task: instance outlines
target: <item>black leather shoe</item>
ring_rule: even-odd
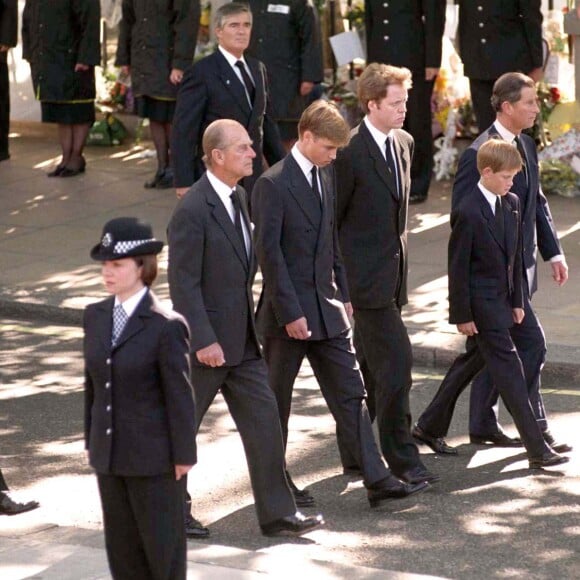
[[[162,175],[157,182],[155,186],[158,189],[168,189],[174,187],[174,176],[172,168],[168,167],[164,171]]]
[[[290,488],[294,497],[297,507],[311,507],[315,505],[315,501],[314,498],[308,490],[304,489],[299,489],[295,484],[287,471],[285,473]]]
[[[367,490],[367,496],[371,508],[377,507],[383,502],[404,498],[416,493],[427,490],[430,486],[427,482],[413,483],[404,483],[391,476],[380,482]]]
[[[352,476],[362,476],[363,474],[361,470],[358,466],[354,465],[356,466],[343,466],[343,475]]]
[[[413,428],[411,433],[413,437],[426,445],[437,453],[442,454],[458,455],[457,449],[448,445],[443,437],[434,437],[425,432],[417,423]]]
[[[48,173],[47,172],[47,177],[59,177],[64,169],[66,169],[64,165],[58,164],[53,170]]]
[[[202,539],[210,537],[210,532],[208,528],[203,526],[197,519],[190,515],[190,516],[186,518],[185,529],[187,538]]]
[[[414,467],[401,474],[399,477],[403,482],[414,484],[423,482],[434,483],[440,480],[440,476],[427,470],[423,465],[418,465]]]
[[[558,453],[565,453],[573,451],[573,447],[568,444],[564,442],[556,442],[552,434],[548,430],[542,434],[545,442],[552,448],[552,450]]]
[[[39,502],[35,501],[30,501],[26,503],[20,503],[13,500],[10,497],[6,492],[0,492],[0,514],[9,515],[15,515],[33,510],[39,507]]]
[[[413,194],[411,194],[409,198],[409,204],[417,204],[424,203],[427,199],[427,195]]]
[[[540,469],[544,467],[549,467],[558,465],[566,463],[569,461],[569,457],[562,456],[557,453],[546,453],[540,457],[533,458],[529,458],[529,469]]]
[[[145,188],[148,189],[156,188],[159,181],[163,176],[165,172],[165,170],[157,170],[157,171],[153,177],[153,178],[145,182],[144,185]]]
[[[487,445],[488,443],[494,446],[503,447],[518,447],[523,446],[521,439],[517,437],[512,438],[501,432],[484,436],[482,435],[478,435],[470,434],[470,443],[478,445]]]
[[[282,518],[261,526],[262,533],[267,536],[300,536],[313,530],[325,524],[324,517],[320,514],[313,516],[305,516],[298,511],[293,515]]]

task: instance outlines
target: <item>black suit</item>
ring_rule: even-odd
[[[0,52],[0,161],[9,156],[8,139],[9,131],[10,109],[9,77],[6,52]],[[17,27],[18,13],[17,0],[0,0],[0,45],[12,47],[16,46],[17,40]]]
[[[410,185],[410,170],[413,151],[413,138],[403,130],[393,130],[393,140],[401,188],[398,193],[394,177],[390,172],[385,157],[363,121],[353,133],[349,145],[339,152],[335,165],[337,177],[337,221],[341,251],[343,256],[355,319],[355,344],[369,398],[369,408],[372,420],[376,409],[382,452],[392,471],[398,476],[420,464],[419,454],[410,434],[411,415],[409,405],[409,394],[411,387],[412,350],[408,334],[401,317],[401,307],[407,303],[407,216]],[[351,462],[343,451],[342,459],[347,465]]]
[[[295,513],[296,507],[285,477],[283,445],[275,398],[268,385],[267,368],[261,355],[254,324],[252,286],[256,270],[256,263],[252,247],[248,256],[224,205],[205,174],[178,203],[168,226],[169,260],[168,276],[171,298],[177,311],[183,314],[194,330],[191,344],[192,358],[192,382],[196,397],[198,426],[218,391],[222,392],[244,444],[259,522],[263,525]],[[195,352],[216,342],[220,343],[224,352],[225,366],[212,368],[201,364],[195,356]],[[242,209],[245,228],[249,233],[250,223],[243,189],[237,188],[242,198]]]
[[[242,183],[247,191],[251,190],[256,179],[263,171],[264,157],[269,164],[275,163],[285,155],[276,123],[273,119],[269,97],[265,66],[261,62],[251,57],[245,57],[255,84],[255,98],[251,108],[242,82],[221,52],[217,51],[201,60],[186,70],[178,93],[175,114],[172,128],[171,151],[174,170],[174,186],[179,187],[189,187],[200,178],[205,170],[202,160],[202,137],[207,125],[218,119],[234,119],[245,127],[252,141],[256,154],[253,165],[253,175],[243,179]]]
[[[538,163],[535,145],[532,139],[523,134],[519,137],[524,151],[527,179],[523,172],[518,173],[515,178],[512,190],[518,196],[522,210],[523,259],[522,264],[524,279],[524,303],[525,317],[523,323],[513,329],[512,336],[523,363],[528,386],[529,398],[542,431],[548,430],[544,407],[540,390],[540,374],[546,357],[546,346],[544,332],[532,308],[531,299],[537,288],[537,247],[545,261],[562,252],[547,200],[540,188]],[[475,379],[471,392],[469,430],[471,434],[484,436],[496,433],[499,429],[496,413],[493,408],[498,402],[498,392],[493,387],[489,373],[484,372]],[[493,124],[464,152],[460,160],[453,188],[452,207],[456,207],[467,193],[475,186],[479,178],[476,162],[477,151],[482,143],[493,137],[498,138],[499,133]]]
[[[460,200],[451,215],[451,232],[448,254],[449,298],[449,322],[454,325],[474,321],[479,333],[467,338],[467,352],[457,357],[445,377],[431,403],[419,418],[418,425],[432,437],[444,437],[447,433],[457,398],[473,378],[486,365],[506,405],[510,411],[530,458],[540,456],[550,451],[543,439],[527,395],[527,387],[522,365],[510,334],[514,324],[512,314],[513,308],[523,308],[523,281],[519,203],[517,196],[509,193],[501,199],[503,209],[504,229],[503,236],[498,230],[493,211],[477,185]]]
[[[409,93],[408,110],[405,122],[405,128],[414,138],[416,147],[411,170],[411,193],[420,196],[427,196],[433,168],[433,142],[431,130],[431,98],[434,81],[426,81],[425,76],[425,68],[437,68],[441,67],[442,43],[445,20],[445,0],[412,0],[383,2],[383,0],[365,0],[365,22],[367,45],[367,62],[379,62],[396,66],[409,68],[413,74],[413,86]]]
[[[349,324],[343,303],[348,301],[345,275],[340,257],[335,220],[335,185],[332,167],[320,170],[322,200],[313,190],[293,155],[289,154],[285,159],[271,168],[257,180],[252,196],[252,202],[256,247],[264,284],[257,312],[258,327],[264,341],[264,349],[270,376],[270,384],[276,395],[285,443],[287,439],[293,385],[304,357],[308,358],[326,401],[336,421],[346,447],[362,470],[365,484],[369,486],[386,478],[388,474],[376,447],[364,398],[365,392],[352,345]],[[297,340],[289,337],[284,326],[304,316],[312,335],[308,340]]]
[[[460,55],[464,65],[464,73],[470,80],[471,97],[478,124],[481,130],[491,125],[496,117],[490,102],[494,82],[504,73],[517,71],[528,75],[533,69],[543,67],[542,38],[542,21],[541,0],[455,0],[459,7],[458,38]]]
[[[191,386],[189,382],[188,329],[183,318],[162,308],[153,293],[147,292],[129,319],[115,347],[111,347],[113,298],[88,306],[84,317],[85,394],[85,441],[91,464],[97,472],[103,510],[107,551],[111,570],[115,578],[185,578],[184,482],[175,480],[174,465],[192,465],[196,463],[195,431],[195,408]]]

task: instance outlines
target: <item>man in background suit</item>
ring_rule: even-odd
[[[7,51],[16,45],[17,41],[17,0],[0,0],[0,161],[10,159],[8,142],[10,115],[10,102],[9,79],[7,60]]]
[[[254,255],[245,191],[236,184],[243,177],[251,174],[255,155],[248,133],[238,122],[231,120],[217,120],[206,129],[203,139],[204,161],[208,169],[176,206],[168,227],[169,257],[168,277],[170,293],[175,309],[185,317],[192,329],[192,384],[195,390],[197,427],[220,389],[244,444],[260,528],[265,535],[302,535],[323,524],[322,516],[304,516],[298,512],[284,472],[284,450],[275,397],[268,385],[267,371],[256,335],[252,286],[257,267]]]
[[[413,151],[413,138],[402,129],[405,118],[408,91],[411,87],[411,73],[408,69],[373,63],[364,70],[358,81],[358,100],[366,115],[361,124],[353,131],[349,144],[339,152],[335,163],[337,179],[337,221],[340,243],[354,314],[357,352],[369,398],[369,410],[376,411],[381,449],[392,472],[405,481],[438,481],[438,476],[429,472],[421,462],[417,448],[410,434],[411,420],[409,395],[412,384],[412,347],[400,313],[402,306],[407,303],[407,218]],[[352,462],[343,450],[341,454],[347,468]]]
[[[523,364],[528,386],[529,397],[537,420],[547,442],[557,451],[568,451],[572,448],[564,443],[556,443],[549,430],[540,388],[540,374],[545,361],[546,345],[544,332],[531,304],[531,299],[537,288],[537,247],[543,259],[550,262],[553,278],[558,286],[564,285],[568,277],[568,269],[553,221],[548,202],[541,189],[538,162],[535,144],[522,130],[531,127],[539,111],[533,79],[517,72],[501,75],[493,87],[492,104],[496,114],[495,122],[476,139],[460,158],[453,188],[452,209],[457,206],[479,180],[476,159],[479,146],[491,138],[500,138],[518,147],[524,163],[522,171],[516,175],[512,190],[519,197],[522,216],[524,289],[524,322],[514,328],[512,335]],[[496,445],[507,446],[520,445],[519,439],[513,440],[503,432],[497,420],[498,391],[493,386],[489,372],[485,371],[474,380],[471,392],[469,433],[472,442],[479,444],[489,442]]]
[[[177,98],[176,107],[172,130],[171,148],[177,196],[181,197],[204,172],[201,141],[205,128],[213,121],[219,119],[232,119],[238,121],[248,131],[256,153],[253,163],[253,172],[243,178],[243,185],[247,191],[251,191],[256,178],[263,172],[264,158],[271,165],[286,155],[273,116],[269,96],[265,66],[260,61],[243,55],[249,44],[252,25],[252,16],[247,4],[233,2],[224,4],[216,11],[215,30],[219,48],[212,54],[196,63],[185,72]]]
[[[346,447],[361,469],[370,505],[374,508],[384,500],[405,496],[426,489],[427,482],[402,483],[387,470],[377,449],[365,401],[365,391],[352,344],[348,317],[352,312],[343,265],[340,256],[335,218],[335,178],[330,164],[335,159],[337,148],[348,141],[348,127],[335,106],[318,99],[306,109],[299,122],[299,139],[285,159],[266,171],[257,181],[252,194],[252,203],[257,255],[263,275],[263,288],[257,312],[258,328],[263,339],[271,386],[277,398],[285,445],[287,440],[293,385],[304,357],[308,359]],[[300,497],[305,491],[294,489],[295,496]]]
[[[287,143],[293,142],[297,136],[297,122],[315,85],[323,81],[322,47],[320,25],[316,9],[310,0],[279,0],[273,3],[268,0],[248,0],[254,16],[252,35],[248,52],[265,64],[267,69],[273,113],[274,117],[278,124],[283,141]]]
[[[9,488],[0,469],[0,514],[9,515],[14,515],[30,511],[39,507],[39,503],[36,501],[29,501],[25,503],[15,502],[10,496],[8,492]]]
[[[433,141],[431,129],[431,98],[434,82],[440,68],[442,55],[442,43],[445,21],[446,0],[407,0],[403,2],[376,0],[365,0],[365,19],[367,46],[367,63],[378,62],[410,69],[413,75],[413,88],[409,91],[408,112],[404,127],[414,137],[415,149],[411,169],[411,186],[410,203],[421,203],[427,199],[433,168]]]
[[[458,35],[459,53],[464,65],[464,74],[469,78],[472,104],[479,129],[481,133],[494,122],[495,112],[491,104],[491,99],[494,82],[505,73],[515,71],[524,73],[537,82],[543,77],[542,23],[541,0],[455,0],[459,7]]]

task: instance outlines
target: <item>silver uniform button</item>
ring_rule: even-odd
[[[111,358],[107,358],[106,360],[106,364],[109,365],[113,362],[112,361]]]
[[[106,410],[107,412],[111,412],[112,407],[110,406],[112,405],[107,405]]]
[[[111,387],[111,383],[110,382],[106,382],[105,385],[105,389],[109,389]]]
[[[385,35],[384,38],[384,40],[388,41],[389,40],[389,36],[387,35]]]
[[[112,429],[110,428],[109,428],[106,430],[106,434],[109,435],[113,434],[112,433]]]
[[[479,22],[479,27],[482,28],[484,27],[484,23],[483,22]]]
[[[487,42],[485,38],[482,38],[481,41],[482,44],[485,44]]]

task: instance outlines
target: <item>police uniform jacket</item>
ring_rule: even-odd
[[[195,428],[193,392],[189,381],[188,330],[186,323],[181,316],[162,307],[153,293],[148,291],[130,317],[115,347],[111,348],[113,297],[87,307],[84,318],[85,394],[85,444],[90,456],[90,463],[98,473],[125,476],[152,476],[172,472],[175,464],[190,465],[196,464]]]

